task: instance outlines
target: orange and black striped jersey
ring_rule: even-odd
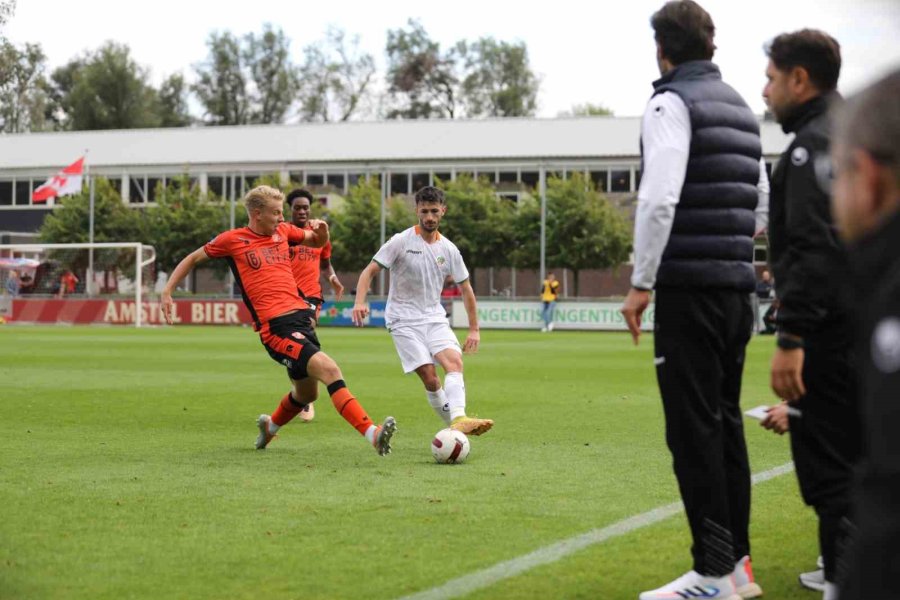
[[[305,236],[304,230],[289,223],[281,223],[272,236],[265,236],[254,233],[249,227],[230,230],[222,233],[204,246],[205,253],[211,258],[226,258],[242,291],[243,299],[254,320],[257,329],[273,318],[297,310],[311,308],[298,294],[298,290],[291,267],[291,247],[301,243]]]

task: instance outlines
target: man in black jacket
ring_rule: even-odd
[[[656,292],[654,335],[656,371],[666,423],[666,439],[692,535],[693,569],[660,588],[640,593],[641,600],[699,597],[732,600],[757,597],[763,593],[753,577],[749,554],[750,472],[739,401],[746,346],[754,323],[750,294],[755,291],[756,279],[753,264],[753,236],[765,226],[768,185],[761,150],[758,121],[740,95],[722,80],[719,69],[711,60],[714,50],[714,26],[710,15],[692,0],[669,1],[652,18],[660,74],[642,120],[641,142],[643,166],[635,225],[635,266],[622,312],[636,344],[639,339],[641,318],[654,288]]]
[[[862,387],[861,400],[866,445],[855,490],[854,516],[858,528],[854,548],[848,556],[849,575],[841,588],[841,600],[884,600],[900,598],[900,412],[900,102],[900,69],[850,100],[839,116],[833,153],[837,173],[834,189],[834,211],[841,235],[850,245],[850,256],[858,315],[858,365]]]
[[[853,336],[849,304],[843,292],[847,269],[846,254],[833,225],[830,204],[830,135],[827,111],[829,104],[839,100],[835,91],[841,64],[839,43],[825,33],[810,29],[777,36],[768,46],[767,82],[763,96],[785,132],[796,136],[779,161],[772,175],[769,232],[770,254],[780,306],[777,315],[777,347],[772,361],[771,386],[777,396],[794,404],[801,414],[790,417],[791,445],[803,500],[815,509],[819,520],[819,543],[824,562],[825,600],[836,598],[837,558],[850,510],[851,476],[859,445],[855,377],[850,357]]]

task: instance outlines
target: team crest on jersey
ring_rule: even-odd
[[[436,261],[438,265],[442,265],[446,262],[444,257],[442,256],[438,256],[436,259]]]
[[[247,252],[246,251],[245,255],[247,262],[252,269],[257,270],[261,267],[261,260],[259,256],[255,250],[251,250]]]
[[[280,234],[275,233],[277,234],[273,234],[272,239],[273,242],[275,243],[279,243],[284,240]]]

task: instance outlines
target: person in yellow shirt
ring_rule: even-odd
[[[554,273],[550,272],[542,283],[541,300],[543,304],[542,315],[544,325],[541,331],[546,332],[553,330],[553,319],[559,291],[559,282],[555,277]]]

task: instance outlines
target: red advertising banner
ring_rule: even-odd
[[[94,324],[116,324],[127,325],[134,324],[137,310],[136,303],[132,300],[72,299],[17,299],[12,300],[12,315],[5,319],[10,322]],[[231,325],[252,324],[252,317],[241,300],[199,300],[175,299],[176,311],[175,324],[204,325]],[[160,311],[159,301],[142,302],[140,307],[142,324],[158,324],[165,323]]]

